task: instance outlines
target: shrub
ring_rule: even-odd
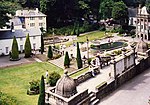
[[[57,73],[57,72],[54,72],[50,73],[48,78],[48,82],[50,85],[51,86],[55,86],[60,77],[61,77],[60,74]]]
[[[18,48],[18,44],[15,36],[14,35],[12,47],[12,51],[10,55],[10,57],[12,60],[16,60],[19,59],[19,53]]]
[[[40,81],[38,80],[31,80],[33,81],[29,82],[29,89],[27,90],[27,94],[32,95],[39,94],[39,87]]]
[[[50,45],[48,49],[48,53],[47,57],[51,59],[53,58],[53,54],[52,47]]]
[[[122,51],[121,50],[116,50],[112,52],[116,55],[118,55],[122,54]]]
[[[70,61],[68,52],[66,52],[64,62],[64,66],[69,68],[70,64]]]
[[[0,105],[19,105],[19,104],[15,98],[7,95],[8,94],[5,94],[1,92],[0,93]]]
[[[83,67],[81,56],[81,55],[79,47],[79,43],[77,41],[77,60],[76,58],[77,62],[78,69],[79,69]]]
[[[29,58],[31,55],[31,45],[29,37],[29,33],[26,37],[25,46],[24,50],[25,52],[25,58]]]

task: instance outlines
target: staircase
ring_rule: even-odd
[[[97,97],[96,99],[96,94],[94,92],[90,92],[89,94],[90,100],[90,105],[97,105],[100,101]]]

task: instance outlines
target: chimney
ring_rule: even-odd
[[[39,11],[37,7],[35,11],[36,11],[37,14]]]

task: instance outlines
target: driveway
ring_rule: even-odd
[[[0,57],[0,68],[11,66],[22,64],[33,62],[35,61],[31,58],[27,58],[29,59],[24,58],[24,55],[20,55],[21,59],[18,61],[11,61],[9,60],[9,56],[6,56]]]

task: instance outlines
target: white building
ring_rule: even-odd
[[[39,28],[39,30],[42,26],[43,27],[45,31],[47,29],[46,22],[46,15],[39,11],[37,7],[36,10],[17,10],[16,13],[15,17],[18,17],[20,20],[22,24],[22,28],[28,29],[35,28]]]
[[[139,6],[138,11],[137,17],[136,32],[136,36],[137,38],[141,38],[141,37],[145,40],[150,40],[150,15],[147,10],[146,6],[145,6],[141,8]]]
[[[11,50],[12,46],[13,38],[15,36],[17,40],[18,44],[19,51],[22,52],[23,52],[26,38],[27,35],[29,34],[31,44],[31,48],[37,50],[39,50],[41,46],[41,33],[40,29],[36,28],[31,28],[33,29],[22,30],[24,29],[12,30],[0,30],[0,55],[8,55]]]

